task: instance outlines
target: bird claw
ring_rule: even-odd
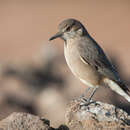
[[[88,97],[88,99],[84,98],[81,98],[81,105],[79,106],[87,106],[91,104],[92,103],[92,99],[91,101]]]
[[[83,106],[90,106],[88,105],[93,104],[97,105],[96,101],[92,101],[90,98],[86,99],[87,98],[82,98],[81,101],[81,105],[80,103],[81,108]]]

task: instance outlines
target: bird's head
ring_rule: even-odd
[[[85,28],[78,20],[72,19],[69,19],[65,20],[59,24],[58,28],[58,32],[48,40],[53,40],[57,38],[60,38],[66,41],[66,40],[77,37],[85,35],[87,32]]]

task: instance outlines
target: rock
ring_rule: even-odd
[[[0,122],[0,130],[26,130],[24,129],[29,130],[48,130],[49,128],[49,123],[46,122],[48,121],[44,120],[46,119],[42,120],[38,117],[30,114],[24,113],[14,113],[16,112],[12,113],[11,115]]]
[[[79,99],[75,99],[68,104],[68,106],[65,117],[66,119],[66,125],[61,125],[57,128],[55,128],[51,127],[50,122],[49,120],[36,116],[26,113],[13,113],[9,116],[1,121],[0,122],[0,130],[130,130],[130,117],[126,112],[121,109],[118,108],[113,105],[108,104],[96,101],[89,104],[84,104],[83,100]],[[57,118],[53,119],[56,120],[56,119]]]
[[[59,126],[60,127],[56,129],[51,127],[50,128],[50,124],[49,120],[42,118],[41,118],[37,116],[32,115],[27,113],[17,113],[15,112],[13,113],[9,116],[1,121],[0,122],[0,130],[69,130],[67,126],[63,125]]]
[[[84,105],[82,101],[83,100],[77,99],[75,100],[74,100],[70,103],[69,103],[66,114],[66,123],[70,130],[109,130],[120,130],[124,129],[126,130],[130,129],[130,117],[127,113],[120,109],[115,107],[115,106],[108,104],[100,102],[94,102],[88,105]]]

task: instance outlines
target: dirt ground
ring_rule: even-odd
[[[23,111],[32,113],[38,115],[40,115],[52,120],[52,124],[57,125],[64,122],[64,114],[66,105],[69,101],[82,93],[86,87],[72,75],[67,66],[63,54],[63,41],[57,39],[51,43],[47,40],[57,31],[57,25],[63,20],[69,18],[73,18],[77,19],[83,23],[89,32],[102,47],[115,65],[120,73],[121,77],[125,80],[128,85],[130,85],[130,50],[130,0],[83,0],[78,1],[74,0],[25,0],[0,0],[0,75],[0,120],[14,111]],[[122,98],[109,90],[109,89],[102,88],[97,91],[94,99],[114,104],[126,110],[130,113],[130,104],[128,103]]]

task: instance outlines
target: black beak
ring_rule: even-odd
[[[62,36],[62,32],[57,32],[56,34],[49,39],[49,41],[53,40]]]

